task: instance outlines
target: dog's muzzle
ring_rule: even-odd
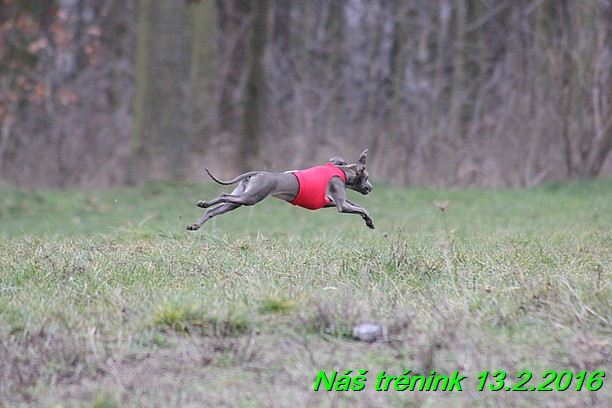
[[[363,195],[367,195],[368,194],[373,190],[373,188],[370,184],[369,186],[364,186],[360,191]]]

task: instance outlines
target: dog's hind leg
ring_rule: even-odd
[[[241,206],[240,205],[231,203],[226,203],[210,209],[206,211],[204,215],[197,223],[188,225],[187,230],[193,231],[197,230],[206,222],[210,219],[218,215],[220,215],[233,210]]]
[[[194,231],[199,229],[202,225],[210,219],[218,215],[220,215],[233,210],[241,206],[240,204],[229,203],[225,203],[217,207],[207,210],[200,220],[196,223],[188,225],[186,229],[190,231]],[[233,191],[232,194],[240,194],[244,192],[247,184],[247,180],[243,180]],[[210,205],[205,201],[201,200],[196,203],[196,205],[201,208],[208,208]],[[213,201],[218,199],[219,197],[213,200]]]
[[[241,184],[230,194],[224,193],[209,201],[198,201],[196,205],[201,208],[207,208],[224,203],[249,206],[256,204],[270,195],[275,188],[275,184],[270,182],[266,175],[261,173],[251,177],[247,180],[243,180]]]

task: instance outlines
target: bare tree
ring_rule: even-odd
[[[186,5],[182,0],[151,2],[147,0],[139,0],[138,19],[138,38],[136,68],[136,87],[134,103],[134,121],[132,135],[132,151],[130,173],[130,180],[134,182],[151,178],[181,177],[184,168],[186,143],[186,92],[188,67],[187,58]]]
[[[43,2],[4,2],[0,10],[0,119],[2,132],[0,138],[0,182],[39,186],[59,186],[92,184],[103,185],[122,183],[125,179],[126,160],[129,149],[130,116],[133,74],[131,60],[133,53],[133,13],[131,1],[55,0]]]
[[[238,158],[242,166],[241,171],[251,170],[261,163],[260,153],[264,131],[266,106],[267,102],[266,93],[266,85],[263,61],[267,38],[268,0],[250,0],[250,7],[252,18],[250,25],[247,51],[246,56],[246,71],[244,104],[238,151]]]

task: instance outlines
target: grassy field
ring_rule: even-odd
[[[221,406],[252,407],[437,406],[604,407],[612,404],[612,285],[612,179],[587,183],[564,183],[523,190],[438,190],[422,188],[399,189],[377,184],[369,197],[350,196],[371,211],[377,230],[368,230],[360,217],[329,210],[310,212],[273,199],[214,219],[193,234],[183,230],[203,213],[193,205],[199,199],[212,198],[222,190],[212,185],[150,184],[135,188],[77,191],[34,191],[0,188],[0,406],[116,407]],[[401,377],[409,369],[409,376],[462,375],[461,391],[397,391],[392,382],[388,391],[376,391],[379,372]],[[313,390],[316,379],[338,372],[333,388],[342,389],[365,369],[364,390],[336,391]],[[355,338],[354,329],[366,323],[378,326],[377,341],[367,342]],[[525,380],[526,391],[505,391]]]

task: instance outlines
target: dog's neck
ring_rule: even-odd
[[[334,165],[343,171],[345,175],[346,180],[346,184],[349,185],[353,184],[357,176],[357,174],[355,170],[354,165]]]

